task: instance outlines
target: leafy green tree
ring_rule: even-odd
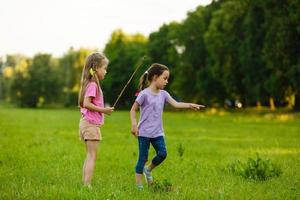
[[[13,85],[13,89],[17,92],[16,99],[20,106],[31,107],[43,106],[44,104],[48,104],[56,101],[57,97],[59,95],[60,89],[59,85],[59,81],[55,72],[54,64],[51,55],[47,54],[38,54],[34,56],[28,68],[28,74],[23,73],[18,73],[16,77]]]
[[[267,1],[265,5],[266,9],[266,35],[263,50],[263,57],[266,63],[266,67],[271,71],[270,75],[266,81],[265,86],[271,101],[270,103],[274,108],[274,103],[281,105],[286,102],[286,98],[295,94],[299,95],[299,75],[299,51],[300,42],[299,39],[299,21],[297,21],[297,14],[293,13],[296,7],[299,8],[299,1],[280,0],[282,1]]]
[[[207,49],[209,53],[209,63],[213,78],[221,83],[221,86],[219,90],[220,94],[218,97],[220,102],[224,102],[226,98],[244,100],[244,86],[242,83],[243,75],[241,71],[241,65],[239,57],[239,49],[244,37],[241,31],[242,23],[245,13],[245,4],[239,1],[227,1],[222,3],[220,9],[216,10],[213,14],[213,16],[207,32],[205,34],[205,42]],[[224,88],[224,92],[223,93],[222,88]]]
[[[241,30],[244,35],[244,40],[241,44],[239,54],[241,62],[241,71],[243,74],[243,78],[242,82],[245,87],[245,103],[248,105],[255,105],[259,106],[266,103],[267,98],[264,83],[267,77],[269,70],[265,67],[266,63],[264,61],[262,57],[262,51],[264,43],[265,35],[265,15],[264,0],[260,1],[254,1],[250,0],[245,2],[247,6],[246,10],[247,9],[245,17],[243,21],[243,25]]]
[[[81,48],[77,50],[70,48],[66,54],[62,56],[59,60],[59,78],[61,81],[62,95],[62,99],[59,100],[66,106],[76,106],[77,104],[78,98],[78,94],[80,86],[81,76],[82,70],[84,66],[86,57],[94,50],[89,49]]]
[[[201,6],[198,6],[195,11],[189,12],[186,20],[184,20],[180,28],[179,34],[179,44],[183,49],[181,56],[181,61],[179,66],[176,71],[177,74],[180,78],[176,80],[175,86],[183,96],[187,97],[190,101],[201,102],[207,104],[213,104],[218,103],[218,96],[224,96],[220,82],[212,76],[209,63],[209,56],[205,42],[204,36],[207,31],[212,18],[212,13],[220,7],[220,2],[213,1],[211,4],[205,7]]]
[[[146,55],[147,45],[147,39],[143,35],[139,34],[134,34],[132,35],[126,34],[121,30],[117,30],[113,32],[109,41],[106,45],[104,51],[110,62],[108,69],[108,73],[105,79],[104,79],[102,87],[104,91],[105,101],[108,103],[113,104],[123,87],[127,82],[134,70],[140,58]],[[135,94],[137,90],[137,85],[133,80],[128,86],[118,104],[118,107],[129,107],[132,103],[135,98]]]
[[[177,33],[178,31],[179,25],[177,22],[173,22],[169,24],[165,24],[160,27],[159,30],[150,34],[147,48],[151,63],[160,63],[165,65],[170,69],[171,73],[170,79],[166,89],[170,87],[172,87],[173,79],[176,73],[176,70],[180,63],[180,57],[179,53],[181,49],[179,48],[181,48],[178,43],[178,37]]]
[[[3,64],[3,68],[2,72],[3,72],[2,82],[3,94],[3,98],[5,101],[15,103],[16,99],[17,91],[14,90],[13,87],[15,80],[17,80],[17,75],[21,73],[26,74],[26,72],[28,65],[28,59],[24,56],[20,54],[11,54],[13,55],[8,55],[6,56],[6,60]]]
[[[290,60],[290,66],[287,72],[287,76],[290,83],[291,87],[290,86],[291,92],[292,101],[293,107],[294,105],[294,110],[299,111],[300,109],[300,57],[300,53],[299,49],[300,45],[300,11],[299,13],[300,8],[300,4],[299,0],[291,0],[289,1],[288,2],[288,8],[287,6],[288,14],[288,20],[289,18],[288,25],[289,36],[288,38],[289,44],[288,49]]]
[[[206,6],[199,6],[194,10],[188,13],[185,20],[162,25],[157,31],[151,33],[148,39],[140,34],[127,34],[120,30],[114,31],[105,47],[104,52],[110,61],[107,75],[102,85],[106,103],[113,104],[121,90],[134,70],[139,59],[145,55],[148,57],[125,92],[117,107],[129,107],[134,100],[139,77],[148,68],[151,63],[156,62],[167,65],[172,70],[168,88],[174,97],[179,96],[187,101],[200,102],[209,105],[222,105],[226,99],[239,100],[248,106],[270,104],[271,108],[288,105],[296,110],[300,110],[300,55],[299,51],[300,41],[300,5],[299,0],[280,0],[276,1],[268,0],[222,0],[214,1]],[[0,99],[15,102],[22,106],[34,107],[54,103],[62,103],[66,106],[77,106],[77,99],[82,69],[86,58],[94,50],[86,49],[75,50],[71,47],[66,54],[57,59],[48,54],[38,54],[31,58],[20,55],[8,55],[4,63],[0,63]]]

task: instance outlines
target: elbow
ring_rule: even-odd
[[[175,108],[180,108],[179,104],[177,103],[175,103],[171,105]]]

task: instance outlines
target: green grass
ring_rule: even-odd
[[[138,151],[136,139],[130,134],[130,127],[129,112],[117,111],[111,116],[106,116],[106,122],[102,129],[103,139],[100,145],[95,173],[93,179],[93,191],[87,191],[82,188],[81,179],[82,164],[85,157],[85,146],[78,138],[78,128],[79,114],[77,110],[34,109],[0,108],[0,199],[152,199],[276,199],[300,199],[300,119],[298,115],[278,114],[266,114],[260,115],[248,113],[208,112],[164,112],[164,124],[168,156],[164,163],[153,172],[154,178],[162,184],[166,182],[172,185],[171,191],[147,188],[143,191],[136,191],[134,177],[134,169],[137,158]],[[224,168],[236,160],[247,161],[248,157],[254,157],[257,151],[262,158],[268,159],[280,166],[282,173],[279,177],[272,178],[266,181],[251,181],[230,173]],[[155,154],[152,148],[149,159]]]

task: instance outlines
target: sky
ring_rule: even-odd
[[[157,31],[162,24],[174,21],[180,22],[186,18],[187,12],[192,11],[199,5],[208,5],[212,0],[6,0],[5,0],[0,0],[0,57],[9,54],[20,53],[28,56],[32,56],[37,53],[49,53],[55,56],[62,56],[71,46],[77,49],[81,47],[88,48],[96,48],[101,51],[109,40],[112,32],[117,29],[121,29],[127,34],[141,33],[147,36],[152,32]]]

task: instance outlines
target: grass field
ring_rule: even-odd
[[[165,191],[161,189],[146,188],[142,191],[136,191],[134,180],[134,169],[138,152],[136,139],[130,134],[130,127],[129,112],[117,111],[111,116],[106,117],[106,122],[102,129],[103,139],[100,145],[95,173],[93,179],[93,187],[91,191],[82,188],[81,179],[82,164],[85,156],[85,147],[78,137],[78,126],[79,114],[78,110],[32,109],[0,108],[0,199],[166,199],[300,199],[300,119],[298,115],[276,114],[262,114],[218,112],[214,113],[208,112],[164,112],[164,124],[168,156],[164,163],[153,172],[154,179],[160,183],[167,182],[172,185],[170,191]],[[268,159],[279,165],[283,173],[278,177],[272,178],[266,181],[258,181],[248,180],[230,173],[226,170],[226,166],[236,160],[247,161],[248,157],[254,157],[257,151],[261,157]],[[154,154],[153,148],[150,150],[150,159]]]

